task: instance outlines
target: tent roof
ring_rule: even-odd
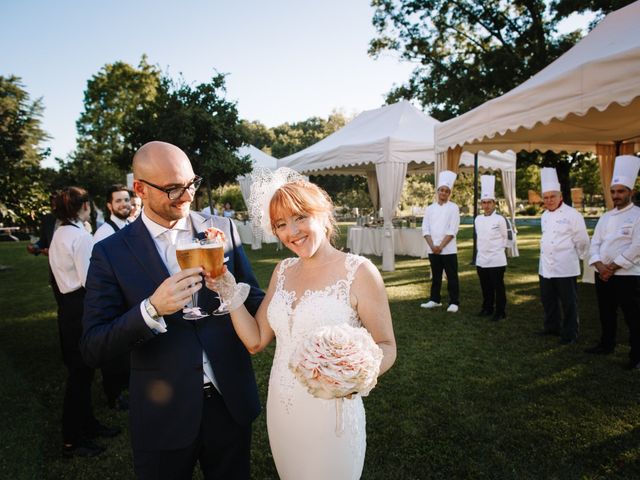
[[[237,150],[237,156],[240,157],[249,156],[253,164],[253,167],[264,167],[273,170],[277,168],[277,159],[265,153],[252,145],[244,145]]]
[[[608,15],[596,28],[562,56],[515,89],[437,127],[436,132],[436,147],[439,152],[458,145],[472,151],[479,149],[571,150],[594,151],[596,143],[608,143],[640,138],[640,28],[640,0]]]
[[[285,166],[306,174],[362,174],[368,171],[375,171],[376,164],[387,162],[407,163],[409,172],[431,171],[431,167],[426,166],[435,163],[434,138],[434,130],[439,121],[427,115],[407,101],[401,101],[394,104],[363,112],[342,128],[315,144],[301,151],[278,160],[278,166]],[[515,159],[508,155],[499,154],[491,156],[483,156],[478,163],[485,168],[515,168]],[[473,165],[473,155],[463,153],[461,164],[469,164]]]

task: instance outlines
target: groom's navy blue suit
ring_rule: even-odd
[[[182,311],[164,317],[167,327],[167,333],[154,333],[144,321],[140,307],[142,301],[152,295],[169,274],[142,219],[138,218],[133,224],[100,242],[94,247],[87,279],[81,350],[88,364],[95,366],[126,352],[131,352],[130,403],[130,420],[133,449],[158,451],[182,449],[193,443],[199,433],[203,409],[203,372],[202,349],[206,352],[227,409],[237,424],[248,426],[260,411],[258,394],[249,354],[235,333],[229,316],[210,316],[193,322],[182,319]],[[199,233],[212,225],[225,232],[227,267],[237,280],[251,285],[251,291],[245,305],[253,315],[264,297],[244,253],[235,227],[229,219],[190,212],[192,228]],[[199,292],[199,306],[209,313],[218,306],[217,295],[203,287]]]

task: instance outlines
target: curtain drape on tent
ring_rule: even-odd
[[[516,257],[520,255],[517,247],[516,234],[517,233],[515,221],[516,191],[515,185],[516,179],[516,171],[506,171],[502,170],[501,172],[504,194],[511,223],[514,237],[512,245],[509,252],[511,257]]]
[[[376,163],[376,177],[385,179],[385,181],[380,187],[380,201],[383,212],[384,220],[382,261],[382,271],[395,271],[394,258],[395,254],[393,229],[392,220],[399,202],[401,196],[407,169],[407,164],[398,162]]]
[[[610,192],[610,186],[612,178],[616,154],[616,146],[608,144],[596,144],[596,151],[599,161],[601,182],[607,210],[614,208]],[[636,144],[632,143],[624,143],[620,145],[619,151],[618,155],[634,155]]]
[[[374,210],[377,214],[380,207],[380,199],[379,190],[376,172],[374,171],[367,171],[367,183],[370,196]]]
[[[462,147],[456,146],[457,147],[447,149],[447,156],[446,169],[453,172],[457,174],[459,170],[460,159],[462,154]]]

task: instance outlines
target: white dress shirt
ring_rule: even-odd
[[[542,233],[540,250],[539,273],[543,278],[560,278],[571,277],[580,275],[580,260],[588,254],[589,246],[589,238],[583,216],[576,210],[562,202],[555,211],[545,211],[541,218]]]
[[[434,246],[439,246],[445,236],[450,235],[454,237],[452,239],[439,254],[457,254],[456,236],[458,232],[460,222],[459,207],[454,203],[449,201],[441,205],[436,202],[428,206],[425,210],[422,226],[422,232],[423,236],[430,235]],[[428,252],[432,253],[430,246]]]
[[[105,222],[97,229],[94,235],[94,244],[112,235],[115,231],[109,223]],[[109,219],[112,221],[121,229],[128,225],[127,220],[123,220],[119,218],[112,214]]]
[[[508,236],[507,226],[505,218],[494,211],[491,215],[480,215],[475,218],[475,224],[477,239],[477,247],[476,266],[484,268],[502,267],[507,265],[505,250],[507,246]]]
[[[143,209],[141,214],[142,220],[152,237],[159,254],[168,270],[172,275],[181,270],[175,258],[175,245],[179,243],[185,243],[190,242],[193,238],[194,234],[189,216],[181,219],[170,229],[156,223],[148,217]],[[144,299],[139,306],[142,313],[145,323],[153,330],[159,333],[163,333],[167,332],[167,326],[163,317],[159,317],[157,321],[152,319],[144,307]],[[220,391],[207,355],[203,348],[203,383],[211,382]]]
[[[84,227],[83,222],[77,220],[71,225],[62,224],[55,231],[49,247],[49,262],[60,292],[64,294],[70,293],[85,286],[93,244],[92,236]]]
[[[608,264],[613,262],[622,267],[615,271],[614,275],[625,276],[640,276],[640,207],[631,204],[621,210],[615,209],[606,212],[597,223],[591,244],[589,264],[592,265],[599,261]]]

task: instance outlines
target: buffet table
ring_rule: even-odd
[[[380,228],[358,227],[348,227],[347,242],[347,246],[353,254],[375,255],[382,256],[382,240],[384,229]],[[421,228],[394,228],[394,250],[396,255],[401,255],[424,258],[428,258],[428,246],[422,234]]]

